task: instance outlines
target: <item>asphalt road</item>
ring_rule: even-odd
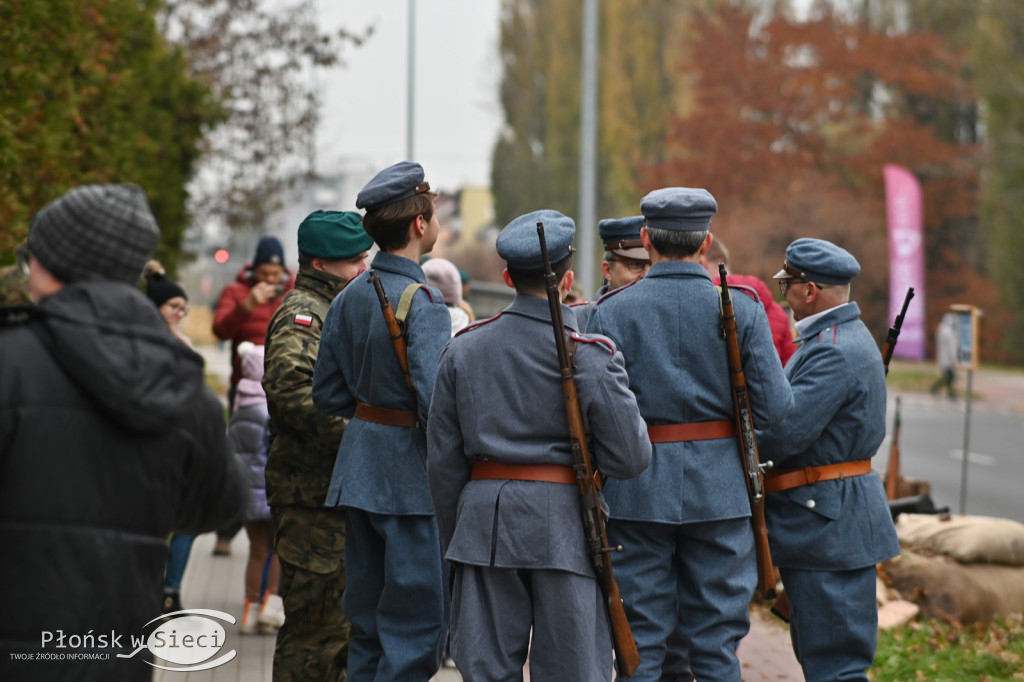
[[[968,437],[965,505],[961,509],[961,483],[964,478],[963,464],[966,407],[963,399],[952,401],[943,397],[912,394],[901,396],[900,471],[903,476],[926,481],[931,484],[931,498],[937,507],[949,506],[950,512],[1009,518],[1024,523],[1024,414],[982,402],[975,402],[971,405]],[[895,396],[890,395],[888,410],[889,433],[874,459],[874,468],[881,473],[886,471],[889,458]]]

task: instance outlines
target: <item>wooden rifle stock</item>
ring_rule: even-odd
[[[580,499],[586,547],[605,598],[611,631],[617,671],[620,677],[631,677],[640,663],[639,653],[625,611],[619,589],[613,575],[610,551],[621,551],[622,547],[612,548],[609,545],[596,477],[588,449],[576,385],[565,335],[558,284],[549,259],[543,225],[538,221],[537,230],[544,266],[544,276],[557,350],[561,380]]]
[[[381,306],[381,310],[404,376],[407,386],[413,388],[412,381],[408,365],[406,340],[377,273],[372,268],[369,272],[369,281],[374,287]]]
[[[899,473],[900,467],[899,444],[900,428],[901,424],[900,415],[900,398],[898,395],[895,400],[894,415],[894,422],[888,464],[886,474],[886,496],[888,500],[896,499],[899,495]]]
[[[775,599],[776,594],[775,571],[771,556],[765,517],[763,477],[746,382],[739,347],[737,325],[731,295],[728,289],[726,272],[724,264],[719,264],[721,291],[721,331],[726,341],[735,418],[742,466],[744,471],[751,511],[751,521],[754,534],[757,566],[757,589],[765,600]]]
[[[888,374],[890,361],[910,302],[914,295],[914,287],[909,287],[900,313],[896,318],[892,327],[889,328],[883,347],[882,352],[884,370],[886,375]]]

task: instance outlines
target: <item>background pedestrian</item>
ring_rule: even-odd
[[[932,384],[930,391],[932,395],[937,395],[941,389],[945,388],[948,397],[953,400],[956,396],[954,385],[956,375],[955,371],[956,361],[956,338],[955,317],[953,313],[945,313],[935,333],[936,360],[940,373],[938,379]]]
[[[244,342],[237,348],[242,360],[242,377],[237,386],[234,409],[228,424],[228,440],[232,450],[248,465],[251,497],[243,518],[243,524],[249,539],[249,552],[244,582],[245,599],[240,628],[241,634],[267,634],[275,632],[284,622],[283,603],[278,593],[280,566],[274,550],[273,526],[266,495],[265,470],[269,445],[269,418],[266,395],[261,383],[264,375],[264,346]],[[265,578],[266,588],[261,590]]]
[[[422,266],[427,283],[439,290],[444,298],[445,305],[450,314],[452,323],[451,329],[452,335],[464,328],[471,322],[469,315],[461,305],[463,300],[461,280],[458,269],[451,261],[441,258],[429,258]]]
[[[770,289],[761,279],[754,276],[736,273],[731,270],[728,251],[722,241],[716,238],[710,246],[707,253],[700,259],[714,285],[720,285],[719,263],[725,264],[727,272],[727,281],[730,286],[737,286],[748,295],[756,294],[756,298],[764,307],[772,333],[773,342],[783,367],[795,351],[796,347],[793,341],[793,334],[789,315],[775,300]]]
[[[226,286],[219,298],[214,317],[213,330],[216,337],[224,341],[230,341],[232,369],[227,397],[229,409],[233,409],[235,391],[241,376],[241,360],[237,348],[243,342],[264,345],[269,321],[279,306],[283,297],[294,285],[292,273],[285,267],[283,247],[275,237],[267,236],[260,239],[252,261],[240,270],[235,280]],[[240,523],[218,530],[213,554],[219,556],[230,555],[230,542],[241,528]]]
[[[183,287],[166,276],[163,266],[153,259],[147,263],[143,273],[145,294],[158,309],[173,336],[192,349],[191,339],[180,329],[180,323],[188,313],[188,297]],[[164,582],[162,611],[166,614],[182,610],[181,587],[195,535],[175,533],[169,540],[169,557]]]

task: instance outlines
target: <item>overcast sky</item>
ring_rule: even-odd
[[[502,120],[498,103],[499,61],[498,56],[499,0],[415,0],[415,118],[413,160],[423,164],[427,179],[435,189],[453,191],[462,186],[489,186],[490,157]],[[343,27],[356,33],[373,24],[375,33],[359,48],[345,47],[342,67],[318,70],[315,79],[325,101],[316,169],[329,174],[342,164],[365,164],[376,170],[406,158],[408,46],[408,0],[318,0],[321,29],[328,31]]]

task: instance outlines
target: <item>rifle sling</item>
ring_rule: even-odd
[[[734,438],[736,434],[735,422],[724,420],[718,421],[656,425],[648,425],[648,432],[651,443],[676,442],[684,442],[728,438]]]
[[[405,327],[405,323],[411,308],[413,297],[418,289],[422,288],[424,285],[420,283],[412,283],[405,288],[400,298],[398,307],[395,313],[396,318],[404,332]]]
[[[864,475],[872,472],[871,459],[867,459],[820,466],[812,466],[796,469],[770,469],[764,473],[764,488],[767,493],[771,493],[811,484],[824,480],[832,480]]]

